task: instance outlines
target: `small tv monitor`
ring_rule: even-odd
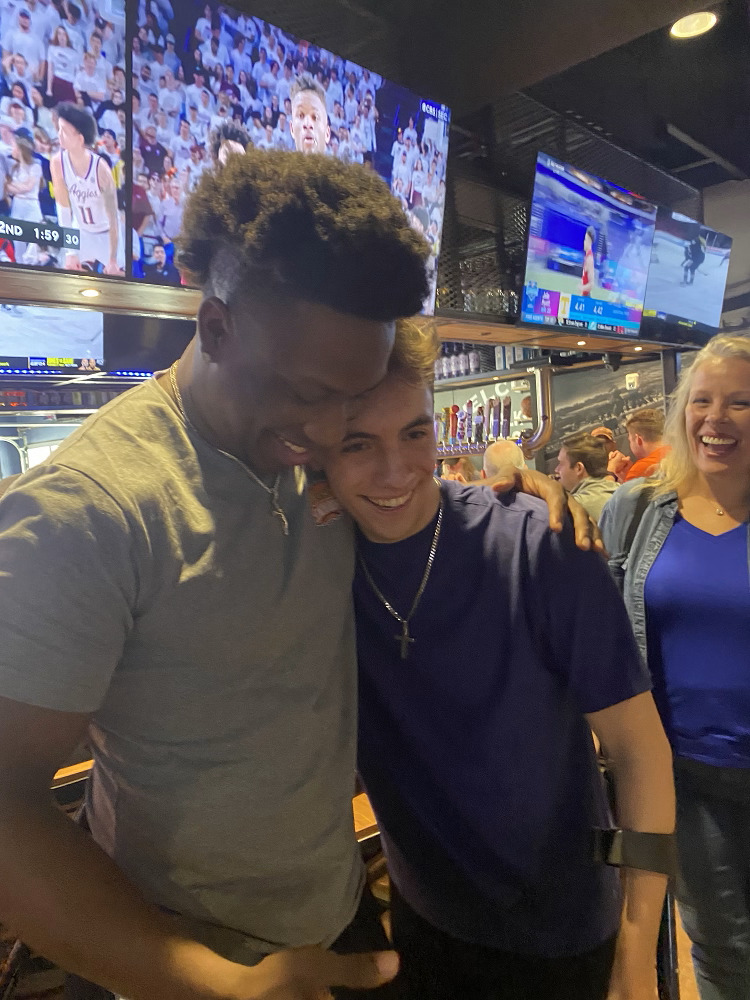
[[[521,316],[523,322],[623,336],[637,336],[641,322],[657,206],[626,189],[541,153],[538,157],[530,216],[528,248]]]
[[[123,150],[130,144],[126,116],[125,29],[125,0],[101,0],[95,4],[72,4],[11,2],[0,5],[0,31],[3,53],[3,71],[0,92],[0,263],[53,270],[81,270],[93,273],[124,274],[125,260],[124,167]]]
[[[22,372],[57,372],[72,373],[98,372],[104,370],[104,314],[95,311],[24,306],[1,303],[0,308],[0,374],[12,374]]]
[[[433,313],[444,208],[450,109],[391,82],[350,59],[343,58],[272,24],[223,4],[218,6],[198,0],[182,0],[172,4],[141,4],[132,45],[135,88],[134,113],[133,224],[139,236],[133,267],[134,275],[158,284],[179,284],[180,277],[174,265],[174,242],[180,230],[185,199],[205,171],[216,169],[212,137],[221,126],[235,125],[241,145],[325,155],[370,166],[391,188],[415,228],[426,236],[433,250],[428,262],[431,288],[423,312]],[[295,87],[298,82],[306,85],[298,94]]]
[[[642,338],[680,344],[687,343],[701,344],[718,332],[720,325],[732,244],[731,238],[681,214],[659,207],[651,257],[641,333]]]

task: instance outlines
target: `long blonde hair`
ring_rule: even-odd
[[[659,494],[673,491],[679,493],[693,481],[696,471],[685,424],[685,413],[691,392],[694,373],[704,364],[721,359],[734,359],[750,363],[750,336],[719,335],[713,338],[699,351],[690,367],[682,371],[677,387],[671,395],[665,428],[665,442],[671,449],[660,465],[660,481],[657,488]]]

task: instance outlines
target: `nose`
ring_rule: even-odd
[[[408,482],[410,475],[410,469],[408,464],[404,459],[400,449],[392,447],[380,447],[376,468],[376,479],[378,487],[394,490],[402,489]]]
[[[706,419],[713,423],[719,423],[723,422],[727,415],[727,407],[725,401],[721,399],[713,399],[711,402],[706,415]]]

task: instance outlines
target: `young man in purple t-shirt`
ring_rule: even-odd
[[[351,418],[345,440],[324,457],[328,480],[343,507],[357,521],[358,569],[354,588],[360,670],[359,769],[378,818],[391,875],[394,944],[401,954],[400,982],[405,1000],[539,1000],[602,1000],[606,995],[651,1000],[655,993],[655,952],[666,878],[647,870],[625,869],[622,883],[616,870],[593,859],[592,829],[610,825],[590,730],[596,732],[615,776],[617,824],[628,831],[663,835],[667,843],[675,825],[671,757],[623,604],[600,557],[576,549],[571,533],[552,534],[543,504],[527,496],[496,497],[489,489],[436,480],[432,394],[425,372],[433,370],[431,345],[407,334],[412,361],[401,361]]]

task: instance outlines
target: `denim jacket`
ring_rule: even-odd
[[[678,512],[678,495],[672,492],[657,496],[646,507],[629,551],[625,551],[625,541],[635,510],[640,490],[647,485],[647,480],[639,479],[623,485],[605,506],[600,523],[600,528],[609,556],[610,570],[621,589],[643,659],[647,663],[647,639],[645,597],[645,581],[672,527]],[[750,522],[748,528],[748,566],[750,571]]]

